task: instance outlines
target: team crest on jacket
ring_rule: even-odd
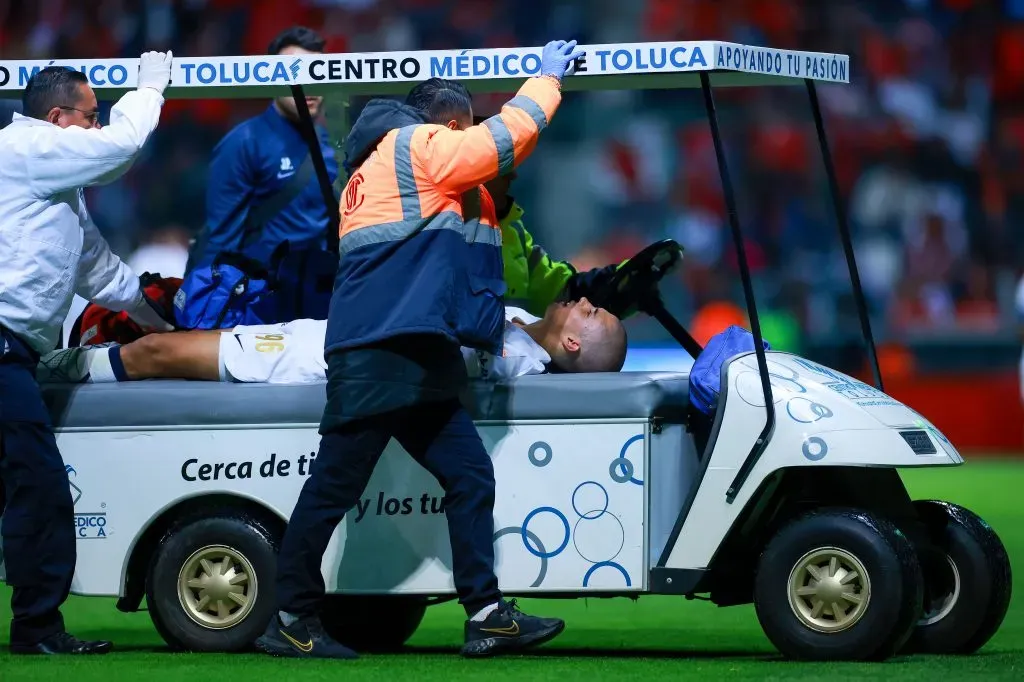
[[[345,206],[344,215],[349,216],[362,205],[365,199],[365,195],[360,190],[362,184],[364,180],[362,174],[357,172],[350,180],[345,190]]]

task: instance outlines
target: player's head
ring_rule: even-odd
[[[64,67],[50,66],[41,70],[29,79],[22,96],[23,114],[28,117],[47,121],[62,128],[73,126],[88,128],[99,127],[98,117],[99,113],[97,99],[86,77],[82,72]]]
[[[326,44],[325,39],[312,29],[300,26],[292,26],[279,33],[269,44],[267,54],[274,55],[295,55],[322,54]],[[294,99],[290,96],[275,99],[275,103],[279,111],[288,119],[297,122],[300,118]],[[323,98],[306,96],[305,100],[311,117],[316,117],[321,109]]]
[[[606,310],[596,307],[585,296],[577,301],[550,304],[543,319],[544,331],[544,347],[552,358],[552,362],[560,369],[567,372],[620,372],[625,360],[627,341],[625,328],[617,317]]]
[[[514,170],[505,175],[500,175],[484,184],[492,197],[499,217],[503,217],[509,207],[511,185],[518,176]],[[473,125],[481,125],[488,117],[480,116],[475,116],[473,120]]]
[[[440,78],[432,78],[416,85],[408,94],[405,103],[423,112],[430,123],[446,126],[454,130],[464,130],[473,124],[472,100],[469,91],[460,83]]]

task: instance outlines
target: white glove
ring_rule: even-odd
[[[173,56],[172,51],[164,52],[147,52],[142,54],[140,58],[140,67],[137,82],[137,89],[150,88],[155,90],[162,95],[170,81],[172,60]]]
[[[142,327],[146,332],[169,332],[174,330],[174,326],[164,319],[156,306],[140,289],[140,295],[137,301],[130,307],[125,310],[130,318]]]

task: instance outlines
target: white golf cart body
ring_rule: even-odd
[[[754,355],[734,357],[723,373],[723,405],[712,452],[703,462],[686,430],[689,378],[686,372],[524,376],[509,384],[475,383],[466,398],[494,464],[497,489],[495,508],[496,568],[503,590],[516,594],[672,592],[672,574],[698,576],[706,568],[750,497],[773,471],[793,467],[935,466],[959,464],[962,460],[947,440],[915,411],[862,383],[794,355],[770,353],[773,392],[779,416],[771,441],[737,498],[730,504],[724,495],[763,424],[764,404]],[[78,561],[72,592],[83,595],[123,596],[130,559],[146,532],[186,503],[205,496],[232,496],[264,508],[287,521],[319,445],[318,422],[324,405],[324,385],[231,384],[179,381],[45,387],[75,497]],[[452,594],[451,559],[441,490],[433,478],[392,441],[357,508],[340,525],[323,560],[323,572],[328,592]],[[660,568],[669,585],[659,585],[651,570]]]
[[[963,461],[953,445],[921,415],[872,386],[791,354],[759,351],[729,358],[721,368],[721,392],[712,420],[690,406],[688,371],[527,376],[506,384],[474,383],[464,397],[494,464],[497,489],[494,516],[497,575],[506,594],[558,597],[709,593],[717,605],[755,602],[765,631],[785,653],[800,657],[886,657],[904,645],[921,612],[922,575],[911,543],[931,551],[923,524],[896,471],[898,467],[955,466]],[[263,567],[247,577],[247,593],[224,596],[248,604],[273,583],[273,547],[286,525],[319,444],[318,425],[324,405],[325,385],[256,385],[164,380],[117,384],[44,387],[75,502],[78,560],[72,590],[76,595],[119,596],[118,608],[135,611],[146,593],[154,623],[169,642],[176,637],[160,619],[178,618],[175,632],[199,649],[238,650],[252,639],[230,640],[232,628],[256,636],[266,622],[204,621],[188,591],[229,575],[205,565],[202,580],[185,570],[208,547],[235,552],[220,536],[178,544],[175,562],[160,561],[161,551],[186,534],[178,524],[227,515],[262,538]],[[337,138],[345,135],[347,99],[355,94],[398,94],[431,75],[462,79],[473,92],[511,92],[540,67],[539,48],[464,51],[175,59],[167,98],[260,97],[324,95]],[[440,486],[395,443],[389,445],[357,507],[341,521],[322,560],[327,592],[383,599],[397,595],[453,595],[450,548]],[[585,46],[586,58],[563,84],[566,90],[700,87],[704,93],[727,201],[733,207],[710,85],[806,85],[823,142],[814,81],[848,83],[848,57],[711,42]],[[138,60],[83,60],[60,63],[86,72],[99,97],[108,100],[135,86]],[[16,96],[32,73],[51,62],[0,62],[0,96]],[[969,634],[984,642],[1001,620],[1010,594],[1005,590]],[[734,210],[729,214],[755,334],[757,317]],[[931,650],[944,651],[975,645],[943,638]],[[416,628],[421,611],[393,641],[399,644]],[[154,606],[150,589],[159,582],[165,604]],[[822,632],[829,632],[839,648],[820,647]],[[264,595],[259,617],[269,619],[273,606]],[[827,570],[816,587],[800,582]],[[839,535],[850,548],[831,547]]]

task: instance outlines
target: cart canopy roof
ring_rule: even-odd
[[[164,95],[169,99],[196,98],[266,98],[289,95],[291,85],[301,85],[307,94],[385,95],[406,93],[411,84],[436,76],[462,81],[474,92],[514,92],[525,78],[539,74],[542,47],[519,48],[268,56],[191,57],[177,54],[173,60],[171,82]],[[631,90],[700,87],[699,73],[711,72],[714,86],[775,85],[799,85],[807,77],[816,81],[849,83],[849,57],[841,54],[785,50],[717,41],[673,42],[604,44],[581,46],[586,53],[564,85],[566,90]],[[31,75],[50,65],[66,66],[84,72],[100,99],[111,100],[136,87],[139,58],[111,59],[19,60],[0,61],[0,97],[19,97]]]

